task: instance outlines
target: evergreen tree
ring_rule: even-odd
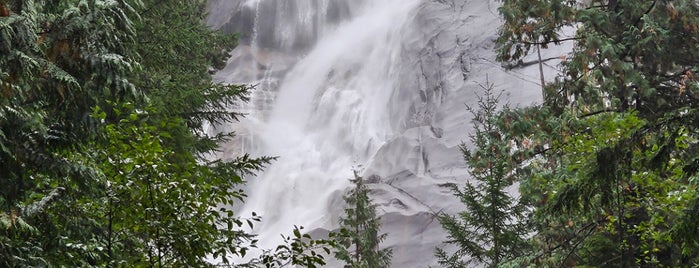
[[[110,256],[111,261],[123,261],[131,265],[168,266],[206,266],[211,255],[227,264],[230,256],[246,254],[254,237],[239,230],[242,225],[260,219],[255,216],[246,220],[232,212],[232,204],[243,200],[245,195],[239,188],[243,181],[243,176],[260,169],[270,158],[253,159],[245,155],[230,161],[212,160],[208,158],[219,149],[220,145],[231,137],[233,133],[222,133],[212,136],[204,129],[205,124],[234,123],[240,114],[229,109],[237,103],[247,100],[247,86],[213,84],[210,73],[223,67],[228,52],[237,45],[234,36],[212,31],[204,24],[205,2],[197,0],[177,1],[154,1],[146,0],[138,10],[139,19],[134,22],[134,32],[138,41],[127,44],[126,55],[138,61],[139,67],[128,77],[147,98],[112,103],[104,106],[97,116],[112,124],[106,124],[106,136],[96,142],[94,154],[101,164],[101,169],[110,180],[103,200],[107,219],[109,248],[116,253]]]
[[[343,197],[346,202],[345,217],[340,219],[341,232],[337,235],[336,239],[338,244],[336,248],[335,257],[346,263],[345,267],[352,268],[372,268],[389,267],[392,254],[392,249],[380,249],[380,244],[387,236],[387,234],[379,234],[380,230],[380,220],[376,215],[376,206],[368,196],[369,192],[368,186],[364,183],[363,178],[354,171],[354,179],[350,180],[355,186]]]
[[[527,222],[528,211],[524,202],[514,197],[509,193],[517,176],[517,163],[511,159],[512,146],[502,133],[497,123],[500,94],[495,95],[492,85],[481,86],[485,94],[478,97],[478,110],[467,107],[472,114],[475,134],[469,136],[474,148],[470,149],[466,144],[461,144],[461,150],[468,166],[472,181],[467,181],[463,188],[456,185],[449,185],[453,192],[465,206],[466,210],[455,215],[441,214],[439,219],[449,238],[446,243],[456,246],[456,251],[452,254],[439,247],[436,252],[439,262],[444,267],[468,267],[472,263],[483,264],[487,267],[496,267],[522,254],[526,248]]]
[[[228,161],[207,159],[232,133],[209,136],[204,128],[206,124],[234,123],[240,114],[229,109],[247,98],[247,86],[212,84],[211,73],[223,67],[229,51],[236,45],[234,36],[211,31],[203,22],[205,1],[75,0],[58,1],[0,0],[0,267],[208,267],[211,256],[228,264],[230,256],[244,256],[255,243],[254,236],[241,230],[242,225],[252,225],[260,217],[242,218],[232,211],[232,203],[244,201],[245,194],[240,188],[244,176],[259,170],[272,158],[253,159],[246,155]],[[297,232],[260,264],[270,267],[288,263],[313,267],[324,262],[313,250],[332,242],[314,240]]]
[[[95,121],[90,118],[92,107],[121,98],[137,98],[135,88],[126,78],[134,63],[123,56],[124,44],[133,41],[133,7],[126,1],[10,1],[0,1],[0,267],[29,267],[59,265],[78,266],[95,265],[96,255],[82,254],[100,246],[92,242],[90,249],[84,242],[100,239],[94,221],[87,220],[77,211],[55,211],[52,205],[69,203],[79,205],[76,200],[90,199],[101,186],[97,181],[102,177],[93,165],[83,163],[80,155],[86,144],[100,132]],[[62,215],[61,220],[54,220],[53,215]],[[69,228],[62,224],[77,223]]]
[[[528,178],[521,182],[521,192],[536,202],[535,219],[537,231],[532,240],[538,250],[521,259],[524,264],[543,266],[685,267],[699,262],[699,213],[699,194],[696,182],[699,169],[699,84],[695,75],[699,67],[699,42],[695,37],[699,32],[699,6],[692,0],[659,1],[605,0],[579,1],[557,0],[549,1],[527,0],[522,1],[506,0],[500,10],[506,23],[500,29],[499,50],[500,60],[517,62],[535,46],[545,47],[558,42],[575,42],[575,47],[562,64],[564,73],[545,88],[543,105],[506,112],[501,125],[518,150],[515,155],[528,171]],[[574,27],[575,36],[561,37],[565,27]]]

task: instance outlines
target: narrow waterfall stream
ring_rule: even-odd
[[[348,189],[353,169],[358,169],[369,183],[383,222],[383,231],[390,234],[384,245],[394,249],[393,267],[425,267],[434,263],[433,249],[445,239],[435,215],[438,211],[453,212],[459,210],[459,203],[442,184],[467,180],[467,174],[457,146],[467,138],[470,120],[464,105],[475,103],[474,93],[488,76],[497,88],[512,89],[510,97],[518,102],[530,102],[538,98],[539,87],[536,67],[507,72],[495,62],[493,41],[498,24],[495,1],[397,0],[209,0],[209,22],[212,27],[240,33],[241,44],[232,52],[227,67],[214,76],[218,82],[256,85],[249,103],[237,108],[248,114],[239,124],[218,127],[236,131],[238,139],[227,147],[222,157],[234,157],[242,152],[257,156],[280,156],[264,172],[249,180],[247,193],[249,197],[239,210],[241,215],[248,216],[254,211],[263,217],[252,231],[261,235],[260,246],[270,248],[281,242],[280,233],[289,234],[294,225],[305,226],[307,230],[334,230],[343,210],[342,194]]]

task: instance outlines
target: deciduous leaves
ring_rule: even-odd
[[[209,254],[228,256],[242,253],[255,240],[238,228],[247,221],[234,214],[230,206],[246,196],[236,186],[243,182],[242,176],[260,170],[271,158],[254,159],[244,155],[230,162],[207,160],[204,155],[215,151],[228,134],[209,137],[201,130],[205,122],[220,123],[233,122],[238,114],[227,109],[235,103],[246,100],[246,87],[213,85],[209,73],[212,67],[221,67],[229,49],[235,45],[234,38],[213,33],[203,23],[203,1],[187,1],[168,4],[158,1],[71,1],[1,1],[0,32],[0,150],[0,214],[3,218],[0,233],[0,266],[101,266],[105,265],[190,266],[206,266]]]

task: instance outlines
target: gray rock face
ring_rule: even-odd
[[[327,26],[333,25],[349,17],[351,10],[351,6],[348,1],[336,0],[304,0],[282,1],[234,0],[212,0],[208,2],[209,8],[208,24],[215,28],[219,28],[225,31],[239,33],[243,44],[248,45],[255,43],[259,48],[276,50],[295,51],[307,51],[318,39]]]
[[[372,188],[372,194],[383,220],[383,232],[389,233],[385,246],[394,248],[393,267],[424,267],[437,265],[432,252],[446,237],[434,215],[438,212],[453,213],[461,209],[460,203],[443,185],[447,183],[463,183],[469,177],[457,145],[467,139],[471,127],[466,105],[474,105],[481,86],[489,83],[507,92],[512,106],[539,101],[541,95],[538,64],[519,69],[505,70],[495,61],[494,42],[500,23],[495,0],[383,0],[379,1],[339,0],[210,0],[208,23],[213,27],[242,33],[243,42],[232,54],[229,65],[215,76],[220,82],[258,84],[251,103],[239,108],[249,112],[249,117],[234,127],[241,139],[228,145],[224,159],[242,151],[262,155],[280,155],[280,160],[258,177],[250,179],[249,199],[241,213],[256,211],[262,214],[264,223],[256,228],[259,233],[275,238],[295,223],[320,232],[337,228],[337,220],[343,209],[342,194],[347,188],[352,168],[359,167]],[[556,61],[545,63],[545,77],[550,80],[557,72]],[[546,58],[560,56],[570,48],[563,47],[542,51]],[[278,241],[268,238],[269,246]]]

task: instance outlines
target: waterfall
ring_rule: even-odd
[[[296,33],[309,38],[314,35],[317,41],[285,75],[280,81],[273,107],[263,122],[250,132],[261,143],[252,151],[257,155],[274,155],[280,157],[263,174],[251,182],[248,190],[249,198],[241,211],[242,215],[258,212],[264,219],[254,230],[262,234],[271,234],[271,240],[262,239],[262,246],[274,247],[279,233],[288,233],[293,224],[317,228],[332,228],[337,216],[328,205],[344,191],[352,175],[352,169],[366,164],[382,144],[393,136],[392,115],[400,114],[400,107],[391,108],[391,98],[399,88],[404,42],[413,35],[409,26],[419,0],[383,0],[379,1],[347,1],[356,12],[327,31],[312,33],[303,31]],[[314,18],[309,14],[316,14],[320,11],[307,11],[328,6],[328,1],[298,1],[298,22],[305,31],[312,26]],[[288,35],[289,29],[278,30],[280,37],[278,45],[289,49],[299,35]],[[260,31],[256,26],[251,42],[253,55],[259,55]],[[256,13],[260,14],[258,1]],[[260,77],[263,81],[269,78]]]
[[[238,139],[225,147],[223,158],[246,152],[256,156],[280,156],[264,172],[248,180],[246,193],[250,196],[237,212],[244,217],[256,211],[263,219],[252,231],[259,234],[262,248],[272,248],[280,242],[280,234],[289,234],[294,224],[310,229],[334,230],[343,211],[342,195],[348,189],[353,169],[359,169],[371,188],[372,199],[378,204],[384,231],[390,235],[384,245],[394,249],[393,267],[424,267],[435,264],[432,252],[446,237],[434,215],[439,211],[453,213],[460,210],[459,201],[440,185],[463,182],[468,176],[458,148],[470,130],[470,117],[464,106],[475,104],[474,93],[485,83],[486,74],[497,89],[510,89],[512,103],[536,101],[540,92],[537,66],[507,72],[495,60],[493,40],[499,24],[496,1],[402,0],[208,0],[208,22],[212,27],[240,34],[240,45],[232,52],[227,66],[214,76],[218,82],[256,85],[250,102],[236,109],[247,113],[247,117],[234,125],[218,127],[236,131]],[[549,78],[556,69],[551,64],[546,71]],[[555,50],[544,56],[559,56]]]

